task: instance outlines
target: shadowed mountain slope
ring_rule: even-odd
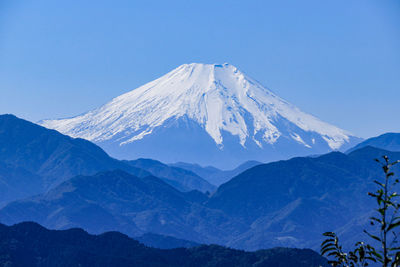
[[[307,250],[278,248],[250,253],[217,246],[201,246],[188,249],[184,248],[169,250],[163,250],[146,247],[137,241],[117,232],[109,232],[97,236],[91,235],[80,229],[73,229],[61,231],[48,230],[35,223],[27,222],[11,226],[0,225],[0,234],[2,238],[0,244],[0,266],[49,266],[68,267],[73,266],[90,267],[95,266],[99,267],[112,266],[186,266],[254,266],[277,267],[290,266],[307,267],[328,266],[326,260],[312,250]]]
[[[142,177],[150,174],[149,173],[125,164],[108,156],[101,148],[90,142],[82,139],[76,139],[61,134],[56,131],[47,129],[38,125],[18,118],[12,115],[0,115],[0,161],[16,166],[20,166],[29,171],[43,178],[43,186],[48,189],[67,179],[80,174],[91,175],[103,170],[121,169]]]
[[[44,191],[43,178],[27,170],[22,167],[6,163],[0,161],[0,206],[8,202],[18,199],[25,198]]]
[[[38,194],[46,191],[66,180],[77,175],[93,175],[101,171],[112,170],[123,170],[136,176],[141,177],[148,176],[152,173],[165,175],[164,180],[180,190],[187,191],[197,189],[203,191],[214,191],[215,187],[193,173],[182,169],[169,167],[159,162],[149,160],[152,164],[141,164],[153,172],[151,172],[135,167],[139,161],[123,162],[110,157],[98,146],[86,140],[73,138],[61,134],[54,130],[50,130],[35,124],[18,118],[12,115],[0,115],[0,193],[0,204]]]
[[[263,245],[267,239],[270,246],[281,245],[303,246],[317,248],[321,239],[321,233],[335,230],[351,222],[356,218],[364,218],[364,222],[355,227],[347,227],[348,242],[353,243],[351,235],[357,232],[362,232],[362,227],[368,224],[368,216],[364,216],[372,209],[374,202],[367,196],[367,192],[376,189],[372,181],[382,176],[380,167],[373,159],[387,154],[392,160],[400,159],[400,153],[391,152],[370,147],[365,147],[348,155],[337,152],[333,152],[316,158],[296,158],[286,161],[282,161],[256,166],[246,171],[219,187],[217,191],[207,203],[208,207],[220,210],[234,218],[240,218],[244,224],[250,225],[250,230],[235,237],[228,244],[234,247],[241,247],[249,249],[254,249]],[[395,174],[400,175],[398,167]]]
[[[199,192],[190,192],[184,193],[177,190],[164,182],[160,179],[152,176],[141,178],[136,177],[121,171],[110,171],[91,176],[77,176],[63,183],[44,194],[23,200],[10,203],[0,211],[0,218],[3,223],[11,224],[23,221],[35,221],[47,227],[54,229],[64,229],[72,227],[81,227],[92,233],[100,233],[105,231],[116,230],[121,231],[132,236],[136,236],[149,232],[165,235],[169,235],[182,239],[192,240],[203,243],[216,242],[220,243],[233,233],[245,227],[229,218],[222,212],[204,207],[201,202],[208,197]]]
[[[155,160],[149,159],[136,159],[138,160],[124,161],[124,162],[130,165],[147,171],[156,177],[163,178],[163,180],[176,188],[182,191],[198,190],[202,192],[212,192],[216,190],[216,186],[213,185],[198,175],[191,171],[181,168],[167,165]]]
[[[152,233],[147,233],[140,236],[134,237],[136,241],[137,240],[143,244],[149,247],[164,249],[183,248],[189,248],[193,247],[200,246],[200,244],[195,242],[190,241],[181,239],[179,239],[169,236],[160,235]]]
[[[278,246],[317,247],[324,231],[340,230],[346,237],[345,242],[354,242],[354,235],[368,220],[369,207],[373,205],[365,193],[373,188],[372,181],[381,175],[381,169],[372,159],[387,154],[394,160],[400,158],[400,152],[391,152],[371,147],[365,147],[348,154],[335,152],[316,157],[306,157],[258,165],[245,171],[219,187],[217,191],[210,196],[195,190],[182,192],[164,182],[167,178],[160,179],[150,175],[151,171],[174,179],[176,174],[189,175],[179,177],[199,177],[180,169],[175,169],[153,160],[139,160],[135,163],[150,170],[146,171],[111,158],[102,150],[88,141],[68,137],[9,115],[0,116],[0,192],[4,192],[3,200],[10,201],[16,197],[25,199],[9,203],[0,210],[0,221],[10,224],[28,220],[36,221],[47,227],[61,229],[72,227],[82,227],[93,234],[111,230],[118,230],[132,236],[138,236],[148,232],[201,243],[215,243],[252,250]],[[68,179],[73,173],[84,174]],[[190,185],[187,180],[183,179],[181,185]],[[24,197],[35,193],[42,193],[33,197]],[[355,218],[365,218],[356,223]],[[116,171],[102,171],[108,170],[123,169]]]
[[[215,243],[250,250],[280,246],[318,248],[324,231],[337,231],[344,236],[343,240],[347,245],[354,242],[355,234],[360,233],[367,224],[373,202],[366,193],[375,188],[372,181],[381,175],[381,169],[372,159],[387,154],[393,159],[400,159],[400,153],[391,152],[368,147],[347,154],[335,152],[315,158],[299,158],[255,166],[222,185],[210,198],[198,191],[181,192],[155,177],[138,178],[121,171],[104,172],[93,176],[78,176],[63,183],[45,194],[19,201],[12,202],[0,210],[1,221],[10,224],[28,220],[36,221],[47,227],[61,229],[72,227],[82,227],[92,233],[98,233],[110,230],[119,230],[131,236],[138,236],[149,232],[202,243]]]

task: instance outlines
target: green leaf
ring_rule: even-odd
[[[329,239],[327,239],[321,243],[321,247],[322,247],[326,244],[330,242],[334,242],[336,240],[332,238]]]
[[[328,244],[322,247],[321,248],[321,252],[324,251],[328,251],[328,249],[336,249],[337,251],[337,248],[332,244]]]
[[[385,212],[385,209],[384,208],[380,208],[376,210],[383,216]]]
[[[378,223],[382,224],[384,222],[382,220],[375,217],[371,217],[369,218],[373,221],[379,222]]]
[[[380,186],[384,188],[386,186],[384,184],[376,180],[374,180],[374,184],[375,183]]]
[[[379,259],[377,260],[382,260],[383,258],[383,256],[379,253],[374,250],[370,252],[372,253],[371,254],[375,256],[377,258]]]
[[[381,242],[381,239],[380,238],[376,236],[371,234],[365,230],[363,231],[370,237],[380,242]]]
[[[322,234],[325,236],[332,237],[336,237],[336,234],[333,232],[326,232]]]
[[[340,255],[340,253],[334,248],[330,248],[326,249],[322,251],[321,250],[321,255],[323,255],[323,256],[327,254],[328,256],[335,254],[336,255]],[[328,254],[326,253],[330,253]]]
[[[400,224],[400,222],[398,222],[390,224],[388,228],[387,227],[387,231],[389,231],[394,228],[399,226]]]
[[[329,257],[330,256],[334,256],[338,258],[342,257],[341,256],[341,254],[335,251],[335,252],[328,253],[327,256]]]

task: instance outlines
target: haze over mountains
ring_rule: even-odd
[[[318,248],[322,232],[335,230],[341,233],[346,244],[353,243],[361,229],[367,224],[371,202],[366,193],[373,185],[372,180],[380,175],[380,169],[372,159],[385,154],[394,159],[400,159],[400,154],[368,146],[356,150],[348,154],[333,152],[317,157],[299,157],[288,160],[257,165],[246,170],[219,187],[215,193],[205,194],[196,190],[189,191],[183,187],[198,185],[199,176],[188,170],[170,166],[154,160],[119,161],[110,157],[95,145],[85,140],[75,139],[9,115],[0,116],[1,161],[26,171],[25,181],[30,183],[12,183],[18,173],[2,173],[2,186],[7,185],[16,192],[22,191],[23,195],[11,196],[0,210],[0,222],[11,224],[26,221],[35,221],[53,229],[64,229],[72,227],[81,227],[94,234],[116,229],[132,236],[141,236],[148,232],[201,243],[214,243],[249,250],[279,246]],[[41,170],[58,170],[49,173],[78,174],[74,177],[64,176],[59,180]],[[201,173],[201,168],[188,164],[180,164]],[[83,142],[86,149],[82,151],[75,147],[76,142]],[[50,145],[56,153],[45,153]],[[34,193],[25,188],[38,188]],[[21,137],[18,141],[9,136]],[[33,147],[37,153],[30,153]],[[95,165],[101,159],[102,164]],[[203,171],[211,170],[204,167]],[[159,178],[155,174],[164,176]],[[202,184],[209,184],[203,180]]]
[[[210,183],[195,173],[191,171],[186,169],[173,166],[169,166],[158,161],[150,159],[136,159],[138,160],[124,161],[124,162],[131,166],[149,171],[153,175],[162,178],[168,183],[172,185],[181,191],[188,191],[196,189],[202,192],[212,192],[216,190],[216,186]],[[231,178],[235,175],[233,175],[229,178]]]
[[[203,167],[197,164],[193,164],[181,162],[170,164],[170,166],[178,167],[184,169],[188,170],[202,177],[208,181],[212,184],[218,186],[228,181],[235,176],[248,169],[257,165],[262,164],[261,162],[255,161],[247,161],[234,169],[230,170],[221,170],[212,166],[207,166]]]
[[[148,232],[194,241],[198,243],[214,243],[249,250],[279,246],[318,248],[322,238],[321,233],[334,230],[339,231],[345,244],[353,244],[357,237],[354,233],[362,233],[363,227],[367,227],[371,200],[366,194],[373,186],[372,179],[378,176],[380,172],[379,167],[373,165],[370,159],[387,153],[393,158],[400,158],[399,154],[368,147],[348,155],[337,152],[316,158],[300,158],[257,166],[243,173],[220,187],[216,193],[210,197],[194,192],[182,193],[155,177],[138,178],[123,172],[117,171],[100,173],[94,176],[78,176],[65,182],[44,194],[10,203],[0,210],[0,216],[4,223],[11,224],[23,221],[35,221],[47,227],[55,229],[66,229],[72,227],[81,227],[92,233],[100,233],[111,230],[117,230],[133,236],[138,236]]]
[[[55,129],[70,136],[83,138],[97,143],[113,156],[122,159],[150,158],[169,163],[178,162],[187,162],[232,169],[245,161],[254,160],[263,162],[289,158],[295,156],[325,153],[334,150],[346,150],[361,140],[344,130],[322,121],[313,116],[303,112],[233,66],[228,64],[201,64],[193,63],[180,66],[165,75],[134,90],[115,98],[103,106],[74,118],[54,120],[44,120],[39,123],[45,127]]]

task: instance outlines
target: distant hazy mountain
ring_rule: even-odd
[[[251,161],[230,172],[208,167],[204,168],[185,163],[180,167],[172,167],[157,161],[140,159],[135,161],[123,162],[111,158],[100,148],[86,140],[72,138],[9,115],[2,115],[0,119],[0,199],[3,203],[20,197],[25,199],[12,202],[0,210],[0,221],[8,223],[15,223],[27,220],[33,220],[52,228],[61,229],[72,227],[82,227],[93,233],[99,233],[110,230],[119,230],[132,236],[139,236],[149,232],[202,243],[218,243],[238,248],[253,249],[278,246],[318,247],[322,231],[339,230],[345,237],[344,242],[353,242],[354,233],[367,222],[370,200],[365,193],[371,188],[373,178],[379,177],[380,169],[372,159],[387,153],[393,159],[400,159],[400,153],[387,151],[371,147],[365,147],[346,154],[336,152],[317,157],[298,158],[266,164]],[[198,172],[204,176],[230,175],[248,169],[221,186],[211,197],[190,188],[206,191],[211,185],[193,173]],[[100,171],[118,169],[126,171],[111,171],[94,174]],[[157,174],[161,179],[148,175]],[[86,174],[71,178],[75,174]],[[25,197],[40,193],[34,197]],[[185,189],[181,192],[175,188]]]
[[[228,181],[235,176],[250,168],[263,163],[256,161],[247,161],[236,168],[232,170],[221,170],[217,168],[211,166],[203,167],[198,164],[194,164],[181,162],[170,164],[168,165],[172,166],[177,167],[191,171],[196,174],[202,177],[210,183],[214,185],[219,186],[224,183]]]
[[[374,189],[373,179],[381,176],[381,170],[378,164],[374,163],[373,159],[386,154],[393,160],[400,159],[400,153],[366,147],[347,154],[334,152],[318,157],[295,158],[290,160],[258,165],[245,171],[219,187],[217,191],[210,197],[197,191],[182,193],[156,177],[139,178],[120,171],[105,172],[92,176],[78,176],[67,181],[45,194],[11,203],[0,210],[0,218],[2,222],[9,224],[30,220],[36,221],[50,228],[63,229],[71,227],[81,227],[93,233],[98,233],[109,230],[119,230],[134,237],[149,232],[202,243],[215,243],[250,250],[280,246],[318,248],[324,231],[337,231],[346,245],[351,244],[362,235],[362,229],[368,226],[368,218],[374,202],[366,193]],[[400,167],[396,171],[396,175],[400,174]]]
[[[191,171],[181,168],[167,165],[155,160],[149,159],[136,159],[138,160],[124,161],[124,162],[130,165],[147,171],[153,175],[162,179],[169,184],[182,191],[198,190],[202,192],[207,192],[207,191],[211,193],[216,190],[216,186],[211,184],[198,175]]]
[[[0,225],[1,240],[0,245],[0,266],[30,266],[34,267],[47,266],[69,267],[73,266],[90,267],[95,266],[99,267],[148,266],[154,267],[159,266],[200,266],[240,266],[244,267],[251,266],[282,267],[286,266],[309,267],[328,266],[326,260],[317,253],[308,249],[292,249],[278,248],[250,253],[217,246],[203,246],[187,249],[183,248],[171,250],[163,250],[145,247],[137,241],[117,232],[109,232],[97,236],[91,235],[80,229],[73,229],[61,231],[48,230],[37,224],[30,222],[26,222],[12,226]]]
[[[363,147],[370,146],[374,147],[391,151],[400,151],[400,133],[386,133],[379,136],[367,139],[349,150],[348,152],[351,152],[355,150],[359,149]]]
[[[313,116],[303,112],[233,66],[228,64],[219,65],[213,64],[185,64],[157,79],[118,97],[103,106],[82,115],[73,118],[54,120],[45,120],[40,122],[43,126],[54,129],[73,137],[78,137],[93,141],[101,146],[114,157],[126,159],[152,158],[167,162],[191,162],[206,166],[210,165],[225,169],[234,167],[247,160],[255,160],[264,162],[296,156],[325,153],[334,150],[347,149],[360,140],[347,132],[320,120]]]
[[[76,176],[44,194],[23,200],[10,203],[0,211],[0,219],[2,223],[11,224],[26,221],[35,221],[47,227],[54,229],[64,229],[74,227],[81,227],[92,233],[100,233],[105,231],[116,230],[121,231],[132,236],[137,236],[150,232],[203,243],[207,242],[220,243],[226,242],[228,236],[244,227],[233,219],[226,216],[222,212],[204,207],[200,203],[209,198],[199,192],[192,192],[184,193],[177,190],[156,177],[138,178],[122,171],[110,171],[91,176]]]

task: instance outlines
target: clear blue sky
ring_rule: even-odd
[[[100,105],[114,97],[137,87],[162,75],[181,64],[194,62],[213,63],[231,63],[305,111],[362,137],[367,137],[390,131],[400,132],[400,0],[334,0],[224,1],[220,0],[150,1],[106,1],[0,0],[0,113],[12,113],[32,121],[77,115]]]

